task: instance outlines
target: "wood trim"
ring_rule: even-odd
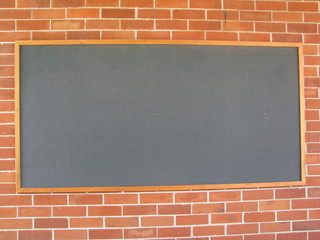
[[[306,181],[305,156],[306,152],[305,141],[305,106],[304,89],[303,56],[303,45],[299,43],[258,42],[243,42],[221,41],[175,40],[51,40],[42,40],[38,41],[17,41],[15,45],[15,137],[15,142],[16,146],[15,150],[16,162],[16,187],[18,193],[61,193],[106,192],[135,192],[158,191],[178,191],[228,189],[266,188],[271,187],[300,186],[305,185]],[[300,106],[300,131],[301,153],[301,181],[281,182],[246,183],[226,184],[194,185],[150,186],[134,186],[112,187],[83,187],[41,188],[27,188],[21,187],[21,174],[20,143],[20,45],[80,45],[82,44],[90,45],[101,44],[143,44],[198,45],[212,45],[235,46],[249,46],[282,47],[295,47],[298,49],[299,71],[299,84]]]

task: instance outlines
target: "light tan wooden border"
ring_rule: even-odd
[[[15,142],[16,170],[16,187],[18,193],[49,193],[53,192],[58,193],[97,192],[132,192],[155,191],[175,191],[227,189],[258,188],[292,186],[299,186],[305,184],[305,117],[304,94],[303,51],[303,45],[300,43],[285,43],[263,42],[240,42],[218,41],[160,40],[65,40],[41,41],[17,41],[15,45],[15,134],[16,138]],[[298,49],[298,56],[299,60],[298,64],[299,76],[300,112],[300,127],[301,159],[301,181],[281,182],[246,183],[240,183],[200,185],[148,186],[134,186],[112,187],[73,187],[51,188],[25,188],[21,187],[21,175],[20,138],[20,46],[27,45],[80,45],[82,44],[86,45],[101,44],[147,44],[170,45],[212,45],[235,46],[255,46],[278,47],[294,47]]]

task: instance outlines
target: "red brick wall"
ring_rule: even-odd
[[[171,239],[240,240],[320,240],[320,129],[319,112],[320,106],[319,90],[320,84],[320,3],[316,0],[273,0],[267,1],[255,0],[97,0],[0,0],[0,239],[10,240],[93,239]],[[57,194],[17,194],[15,189],[14,120],[14,40],[38,40],[40,39],[50,40],[65,39],[170,39],[285,42],[302,42],[304,46],[304,56],[306,119],[306,159],[307,185],[302,187],[183,192],[135,193]]]

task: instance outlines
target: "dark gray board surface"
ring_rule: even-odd
[[[282,182],[301,180],[298,51],[295,47],[218,46],[206,45],[120,45],[32,45],[20,46],[20,64],[21,186],[27,188],[122,186],[191,185],[237,183]]]

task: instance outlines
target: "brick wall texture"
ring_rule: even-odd
[[[117,239],[155,239],[247,240],[320,240],[320,94],[320,4],[318,0],[125,0],[0,0],[0,239],[8,240]],[[282,42],[303,42],[306,120],[306,185],[301,187],[199,191],[112,193],[34,194],[17,194],[15,187],[14,72],[14,41],[19,40],[68,40],[71,39],[127,39],[204,40]]]

